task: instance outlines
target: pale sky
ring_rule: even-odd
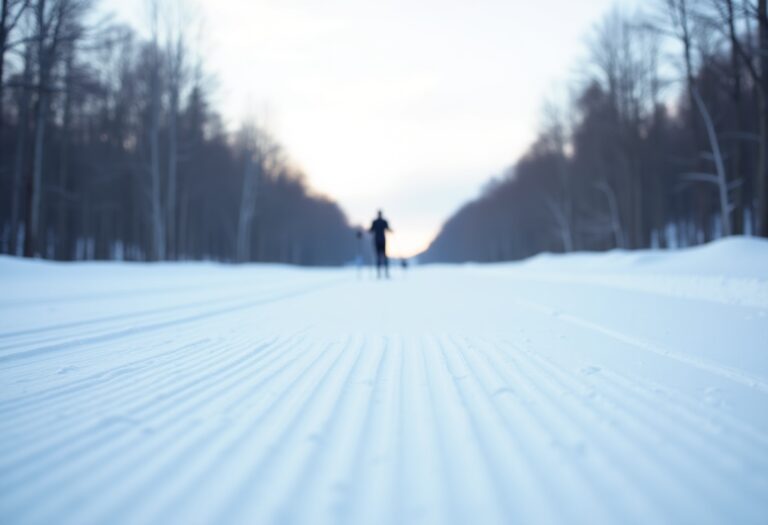
[[[199,0],[195,1],[204,28],[202,48],[207,69],[217,80],[213,101],[232,130],[247,116],[264,123],[306,175],[312,188],[337,200],[354,224],[368,224],[380,206],[395,232],[390,241],[392,255],[411,255],[425,248],[451,213],[465,201],[475,196],[482,185],[514,162],[536,136],[545,97],[558,96],[562,83],[573,77],[585,51],[585,41],[592,27],[616,0]],[[104,4],[135,25],[142,20],[143,0],[109,0]]]

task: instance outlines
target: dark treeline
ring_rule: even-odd
[[[190,44],[189,23],[182,13],[169,11],[163,2],[148,2],[149,39],[141,39],[130,29],[96,18],[94,2],[86,0],[2,0],[0,39],[0,252],[65,260],[104,259],[153,260],[208,259],[231,261],[266,261],[305,264],[338,264],[355,257],[354,234],[341,210],[334,202],[312,193],[280,147],[262,128],[247,124],[235,135],[226,132],[210,103],[203,65]]]
[[[628,16],[614,9],[598,26],[591,41],[586,79],[579,79],[569,108],[545,111],[545,123],[535,143],[503,177],[488,184],[480,197],[460,208],[444,225],[441,232],[421,259],[425,261],[498,261],[522,258],[542,251],[565,252],[576,250],[689,246],[732,234],[768,235],[767,169],[768,157],[768,23],[765,0],[661,0],[652,12]]]

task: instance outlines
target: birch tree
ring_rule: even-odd
[[[149,95],[150,99],[149,116],[149,131],[148,136],[149,156],[150,192],[152,235],[152,252],[154,260],[166,260],[166,238],[165,215],[163,211],[162,185],[160,159],[160,134],[161,104],[161,65],[159,35],[159,11],[158,0],[149,0],[151,36],[149,67]]]

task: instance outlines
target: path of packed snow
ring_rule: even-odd
[[[738,239],[672,254],[649,252],[540,257],[521,264],[424,267],[395,272],[390,282],[378,282],[353,270],[310,270],[271,266],[232,267],[203,264],[54,264],[0,258],[0,522],[52,524],[473,523],[768,523],[768,243]]]

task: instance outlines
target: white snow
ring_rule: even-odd
[[[351,269],[303,269],[265,265],[81,263],[63,264],[0,258],[0,522],[4,524],[455,523],[768,523],[768,242],[741,238],[676,252],[619,252],[538,257],[516,264],[435,266],[393,271],[393,280],[380,283]]]

